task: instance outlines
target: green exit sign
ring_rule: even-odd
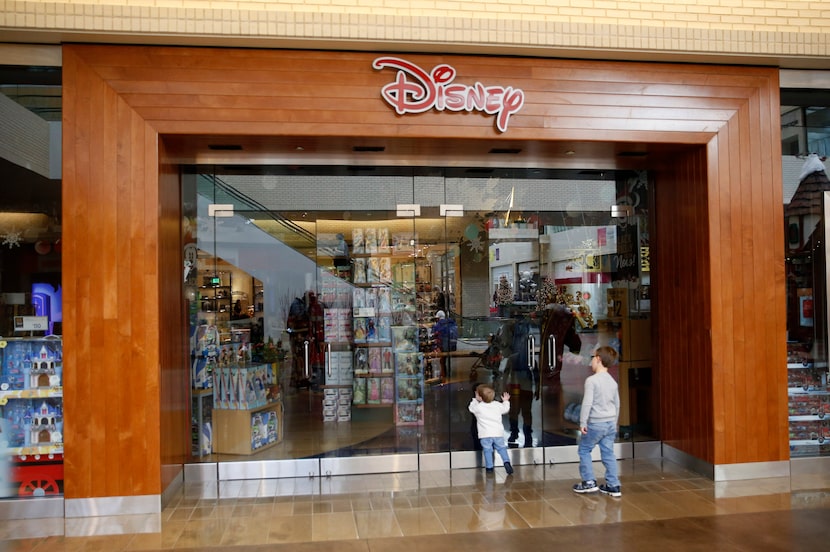
[[[221,284],[221,278],[219,277],[212,277],[211,280],[212,285],[217,285]]]

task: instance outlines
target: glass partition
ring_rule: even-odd
[[[830,184],[825,163],[830,144],[830,110],[827,106],[802,105],[784,105],[782,109],[782,133],[785,235],[785,255],[787,314],[787,362],[789,434],[791,458],[830,455],[830,423],[826,417],[830,412],[830,391],[828,387],[827,266],[826,231]],[[781,103],[802,98],[801,94],[783,91]],[[815,93],[808,98],[815,100]]]
[[[63,493],[64,414],[63,403],[62,286],[61,197],[60,167],[49,163],[50,150],[39,146],[60,135],[61,101],[61,67],[0,66],[0,108],[3,114],[4,136],[8,139],[13,136],[17,143],[4,145],[0,166],[3,195],[0,199],[0,497],[21,499],[52,498]]]
[[[371,167],[188,167],[184,169],[186,266],[191,267],[185,284],[190,306],[193,403],[194,461],[285,460],[319,459],[322,472],[333,474],[414,469],[427,464],[450,467],[476,466],[481,460],[469,405],[475,386],[485,383],[511,395],[513,408],[505,420],[505,436],[517,464],[543,461],[544,448],[575,444],[578,421],[574,417],[593,348],[609,343],[621,352],[621,363],[614,373],[619,378],[624,409],[622,439],[653,437],[654,406],[650,401],[651,346],[649,325],[648,186],[646,173]]]

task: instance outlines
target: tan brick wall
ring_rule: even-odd
[[[389,43],[409,43],[416,50],[454,51],[555,54],[555,50],[568,51],[570,56],[598,57],[596,51],[638,52],[637,59],[654,58],[659,51],[708,56],[737,55],[767,59],[796,58],[811,60],[805,67],[830,64],[830,2],[773,0],[665,0],[661,2],[637,2],[609,0],[491,0],[485,1],[367,0],[200,1],[180,0],[92,0],[78,1],[0,0],[0,32],[13,31],[15,40],[29,31],[48,30],[54,38],[125,42],[123,35],[146,35],[138,42],[264,46],[299,45],[310,39],[334,39],[343,47],[390,49]]]

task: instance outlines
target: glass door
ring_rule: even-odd
[[[475,424],[465,409],[477,385],[492,385],[498,398],[507,391],[511,408],[504,420],[504,436],[513,465],[576,460],[580,404],[585,377],[591,374],[590,356],[599,345],[612,345],[620,354],[620,364],[611,371],[621,385],[621,441],[630,437],[638,422],[647,433],[650,420],[648,377],[651,368],[648,311],[647,219],[645,175],[631,173],[522,170],[465,171],[447,171],[446,202],[463,204],[463,217],[448,223],[447,241],[456,244],[459,281],[456,305],[462,335],[454,363],[453,392],[448,394],[445,415],[450,421],[451,464],[457,468],[483,465],[475,437]]]
[[[527,180],[527,171],[496,170],[492,171],[451,171],[446,178],[446,200],[448,205],[463,205],[463,217],[447,218],[448,240],[455,243],[455,268],[459,283],[456,301],[461,330],[458,348],[452,359],[454,377],[451,384],[454,388],[447,398],[447,410],[450,421],[451,463],[453,467],[479,467],[484,465],[477,436],[476,421],[467,409],[478,388],[490,386],[498,401],[505,392],[510,396],[510,410],[503,420],[505,441],[510,449],[509,458],[513,465],[543,463],[543,446],[547,445],[544,412],[549,403],[541,366],[543,310],[538,307],[538,291],[542,267],[540,214],[548,203],[536,192],[538,184]],[[494,464],[499,467],[503,461],[497,453]]]
[[[241,477],[252,468],[242,462],[263,461],[270,476],[318,475],[416,470],[424,417],[424,358],[420,338],[421,324],[427,309],[424,283],[427,277],[414,224],[420,208],[413,203],[411,175],[386,174],[381,178],[336,168],[323,169],[329,174],[243,174],[198,168],[185,171],[186,243],[187,280],[192,338],[194,455],[200,461],[217,461],[229,477]]]

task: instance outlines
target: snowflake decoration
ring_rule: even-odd
[[[477,236],[476,238],[469,240],[469,247],[471,251],[475,251],[480,252],[483,250],[483,245],[481,237]]]
[[[3,236],[2,237],[2,245],[7,245],[10,249],[14,247],[19,247],[22,240],[22,232],[13,229]]]

